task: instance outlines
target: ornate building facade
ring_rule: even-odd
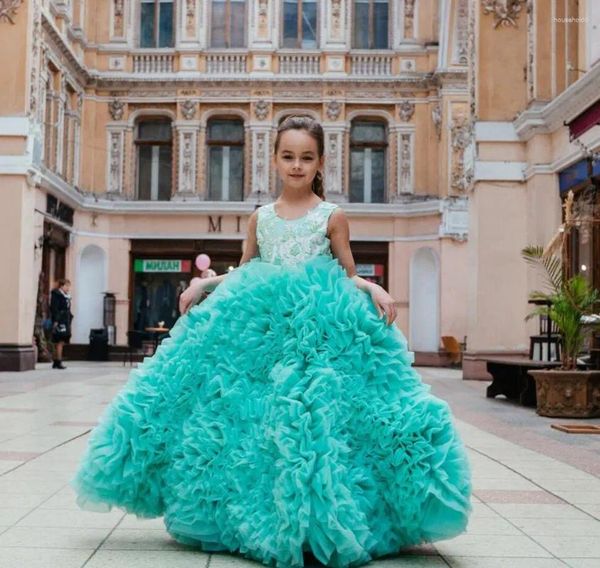
[[[539,124],[549,115],[546,109],[587,76],[597,50],[583,23],[568,28],[581,30],[576,39],[565,35],[568,23],[551,23],[545,5],[573,10],[576,2],[498,0],[29,0],[0,0],[0,58],[5,75],[15,80],[0,91],[0,177],[3,193],[1,254],[7,291],[0,297],[0,312],[9,324],[0,328],[0,367],[25,369],[33,366],[32,330],[43,314],[44,299],[55,279],[67,275],[74,283],[74,343],[87,344],[90,329],[104,327],[103,292],[116,296],[116,344],[126,343],[126,331],[176,319],[176,296],[194,274],[193,260],[199,252],[209,254],[218,273],[236,265],[244,245],[247,219],[256,207],[277,198],[280,187],[270,163],[276,126],[290,114],[307,114],[321,120],[326,134],[325,197],[342,205],[350,219],[352,248],[360,273],[387,286],[400,305],[398,322],[421,361],[436,361],[441,336],[467,337],[474,377],[486,353],[522,350],[527,332],[523,319],[529,273],[507,254],[518,253],[518,245],[550,231],[560,209],[559,193],[542,206],[543,220],[533,209],[552,174],[557,179],[556,161],[539,163],[563,151]],[[506,262],[507,282],[499,287],[497,264]],[[497,312],[501,321],[496,333],[485,322]],[[592,4],[579,1],[577,11],[593,11]]]

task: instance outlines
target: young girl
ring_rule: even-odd
[[[453,537],[465,530],[470,510],[471,481],[468,461],[447,404],[431,395],[413,368],[403,335],[392,323],[396,316],[393,298],[382,288],[357,276],[349,244],[348,222],[341,208],[322,199],[323,131],[319,124],[305,117],[288,117],[278,129],[273,162],[284,184],[281,196],[273,203],[259,208],[250,218],[247,243],[239,268],[229,274],[197,281],[180,298],[181,317],[158,351],[136,369],[95,430],[74,483],[82,506],[115,505],[143,517],[164,516],[166,528],[175,539],[211,551],[236,551],[270,565],[303,567],[303,552],[312,553],[321,563],[341,567],[360,564],[411,545]],[[208,288],[215,290],[201,305],[194,305]]]

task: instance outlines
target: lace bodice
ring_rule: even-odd
[[[319,255],[331,256],[330,242],[327,236],[328,219],[338,205],[324,201],[308,211],[306,215],[296,219],[286,220],[278,216],[272,203],[258,208],[257,233],[257,239],[261,260],[277,264],[293,265]]]

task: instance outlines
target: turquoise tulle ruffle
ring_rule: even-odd
[[[143,517],[164,516],[167,530],[178,540],[212,551],[236,551],[268,564],[303,566],[303,551],[310,550],[319,561],[336,567],[360,564],[410,545],[453,537],[465,530],[470,510],[471,481],[468,461],[447,404],[433,395],[411,366],[412,359],[401,331],[380,321],[368,295],[356,288],[335,259],[322,256],[295,267],[278,266],[255,259],[236,270],[204,301],[180,319],[154,355],[136,368],[91,435],[89,446],[73,483],[83,507],[117,506]]]

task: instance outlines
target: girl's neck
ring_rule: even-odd
[[[288,190],[284,187],[280,196],[279,200],[283,201],[291,205],[298,204],[303,204],[309,202],[316,202],[316,197],[319,201],[321,199],[314,193],[310,187],[306,191]]]

